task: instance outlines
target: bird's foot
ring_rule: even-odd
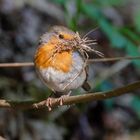
[[[58,101],[60,106],[62,106],[65,98],[70,96],[71,92],[70,90],[67,95],[62,95],[61,97],[57,98],[52,98],[50,97],[46,99],[45,104],[48,108],[49,111],[53,110],[52,109],[52,101],[53,99],[57,99]]]
[[[62,95],[62,96],[58,98],[59,103],[60,101],[60,106],[62,106],[65,98],[70,96],[71,92],[70,90],[67,95]]]
[[[52,102],[53,98],[50,97],[46,99],[45,104],[48,108],[49,111],[53,110],[52,109]]]

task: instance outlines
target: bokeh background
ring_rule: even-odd
[[[88,36],[93,39],[97,40],[98,44],[95,48],[104,53],[105,57],[134,56],[140,56],[140,0],[0,0],[0,63],[11,62],[32,62],[40,35],[46,32],[53,25],[63,25],[75,31],[79,32],[81,36],[94,29]],[[9,140],[140,140],[140,89],[132,93],[106,100],[86,103],[64,107],[59,107],[50,112],[46,109],[22,111],[16,110],[0,109],[0,140],[4,139]],[[0,98],[15,101],[19,101],[42,100],[49,96],[51,92],[45,85],[41,83],[37,76],[33,67],[24,67],[20,68],[0,68]],[[92,87],[92,92],[99,91],[105,91],[123,86],[124,85],[134,82],[140,79],[140,60],[120,60],[122,61],[106,62],[90,63],[89,68],[89,81]],[[73,94],[81,94],[85,92],[78,88]],[[96,58],[96,54],[90,54],[90,58]]]

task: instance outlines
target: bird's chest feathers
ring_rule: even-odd
[[[57,70],[59,70],[65,72],[69,72],[72,65],[72,51],[64,51],[60,53],[56,53],[55,50],[56,50],[53,44],[49,44],[51,45],[46,45],[48,46],[44,45],[44,46],[39,48],[35,56],[35,65],[39,68],[41,69],[51,67]]]

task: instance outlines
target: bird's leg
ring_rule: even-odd
[[[50,93],[52,94],[46,99],[45,104],[48,108],[49,111],[53,110],[52,109],[52,101],[53,97],[50,97],[54,94]],[[52,91],[54,91],[53,89]]]
[[[65,98],[70,96],[71,92],[70,90],[68,93],[69,94],[63,95],[62,96],[58,98],[59,103],[60,101],[60,106],[62,106]]]

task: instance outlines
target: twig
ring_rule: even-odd
[[[126,56],[128,57],[119,57],[109,58],[105,58],[93,59],[89,59],[88,61],[89,63],[94,62],[100,62],[113,61],[123,60],[127,60],[140,59],[140,56],[136,56],[132,57],[130,56]]]
[[[101,58],[97,59],[99,58],[94,59],[90,59],[89,58],[88,63],[99,62],[105,62],[114,61],[123,60],[127,60],[140,59],[140,56],[131,57],[129,56],[127,57],[121,57],[107,58]],[[34,63],[32,62],[20,62],[18,63],[0,63],[0,68],[5,67],[23,67],[30,66],[34,66]]]
[[[63,102],[64,105],[69,105],[79,103],[93,101],[101,100],[110,98],[119,96],[135,90],[140,89],[140,81],[136,81],[138,82],[135,82],[131,84],[124,86],[120,88],[115,89],[110,91],[103,92],[89,93],[87,94],[74,96],[66,97],[65,98]],[[46,106],[46,100],[44,100],[40,102],[37,103],[33,102],[26,102],[28,101],[22,102],[16,102],[12,101],[0,100],[0,108],[18,109],[36,109],[45,108]],[[52,107],[58,106],[59,104],[59,100],[57,98],[53,98],[52,101]]]
[[[0,67],[23,67],[30,66],[34,66],[34,63],[32,62],[21,62],[17,63],[0,63]]]

